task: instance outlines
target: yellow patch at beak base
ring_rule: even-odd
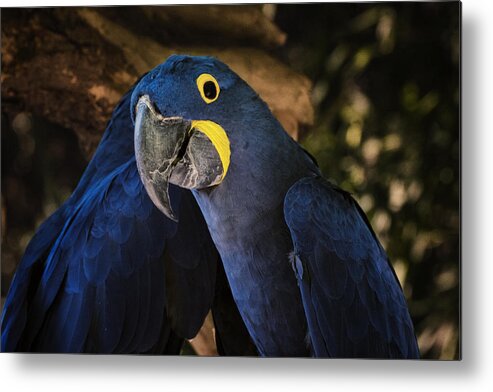
[[[230,143],[225,131],[220,125],[212,121],[206,120],[194,120],[191,124],[192,128],[201,132],[209,138],[216,150],[222,163],[223,169],[222,179],[224,179],[230,164]]]

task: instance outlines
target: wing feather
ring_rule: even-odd
[[[294,251],[292,258],[293,267],[299,283],[314,353],[318,356],[338,357],[417,358],[419,354],[411,320],[403,294],[392,267],[361,209],[349,195],[320,177],[303,178],[291,187],[286,196],[284,206],[285,218],[293,239]]]
[[[71,197],[39,229],[29,245],[14,277],[2,314],[2,351],[92,352],[158,352],[164,350],[179,352],[183,336],[196,335],[212,302],[217,257],[213,257],[216,251],[203,220],[197,219],[197,207],[189,192],[174,187],[170,189],[174,210],[179,212],[180,198],[187,195],[179,225],[162,215],[148,197],[139,178],[134,156],[133,129],[129,111],[131,90],[116,108],[98,148]],[[168,298],[182,298],[188,295],[192,299],[177,301],[170,313],[166,306]],[[167,251],[177,267],[166,271],[165,256]],[[172,331],[170,319],[180,326],[181,338]],[[166,287],[167,281],[177,282],[174,286]]]

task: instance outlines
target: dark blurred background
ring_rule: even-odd
[[[313,99],[316,110],[316,122],[314,128],[302,142],[317,159],[324,173],[353,194],[368,215],[374,228],[386,249],[402,283],[416,328],[420,349],[424,358],[457,358],[459,354],[460,246],[460,148],[459,125],[460,3],[408,3],[281,6],[277,8],[276,23],[289,35],[284,54],[292,66],[304,73],[314,82]]]
[[[353,194],[368,215],[397,272],[409,304],[423,358],[456,359],[460,357],[460,89],[459,80],[460,58],[460,4],[456,2],[414,3],[360,3],[301,5],[272,5],[256,6],[256,10],[287,34],[287,40],[279,39],[277,45],[267,44],[243,36],[234,43],[238,46],[257,47],[296,72],[306,75],[313,84],[311,96],[315,111],[315,122],[311,128],[302,122],[295,135],[316,158],[325,175]],[[2,303],[17,263],[36,227],[70,195],[87,163],[88,155],[78,134],[28,105],[15,93],[2,87]],[[5,46],[12,42],[9,38],[17,34],[15,22],[31,16],[2,12],[2,70],[5,66]],[[222,50],[233,45],[226,39],[220,39],[217,44]],[[17,47],[16,55],[30,55]],[[288,76],[280,82],[285,85],[291,84]],[[255,56],[250,67],[255,68]]]

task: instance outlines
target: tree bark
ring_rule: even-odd
[[[313,110],[310,100],[310,81],[305,77],[295,72],[269,54],[269,50],[283,44],[287,37],[262,12],[259,6],[173,6],[157,7],[26,9],[8,9],[2,11],[2,103],[10,118],[18,111],[30,111],[77,133],[81,146],[87,157],[91,155],[98,143],[113,108],[123,93],[143,74],[165,60],[171,54],[213,55],[225,62],[254,88],[267,103],[288,132],[294,137],[313,122]]]

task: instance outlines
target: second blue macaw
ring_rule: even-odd
[[[261,354],[267,356],[373,357],[378,358],[418,358],[419,354],[412,323],[401,288],[391,265],[365,215],[350,195],[323,178],[314,160],[284,131],[267,106],[249,86],[223,63],[208,57],[173,56],[142,79],[133,91],[131,107],[135,128],[135,142],[137,165],[146,190],[157,207],[171,219],[179,219],[170,201],[170,183],[192,190],[206,221],[213,240],[221,256],[234,298],[249,332]]]

